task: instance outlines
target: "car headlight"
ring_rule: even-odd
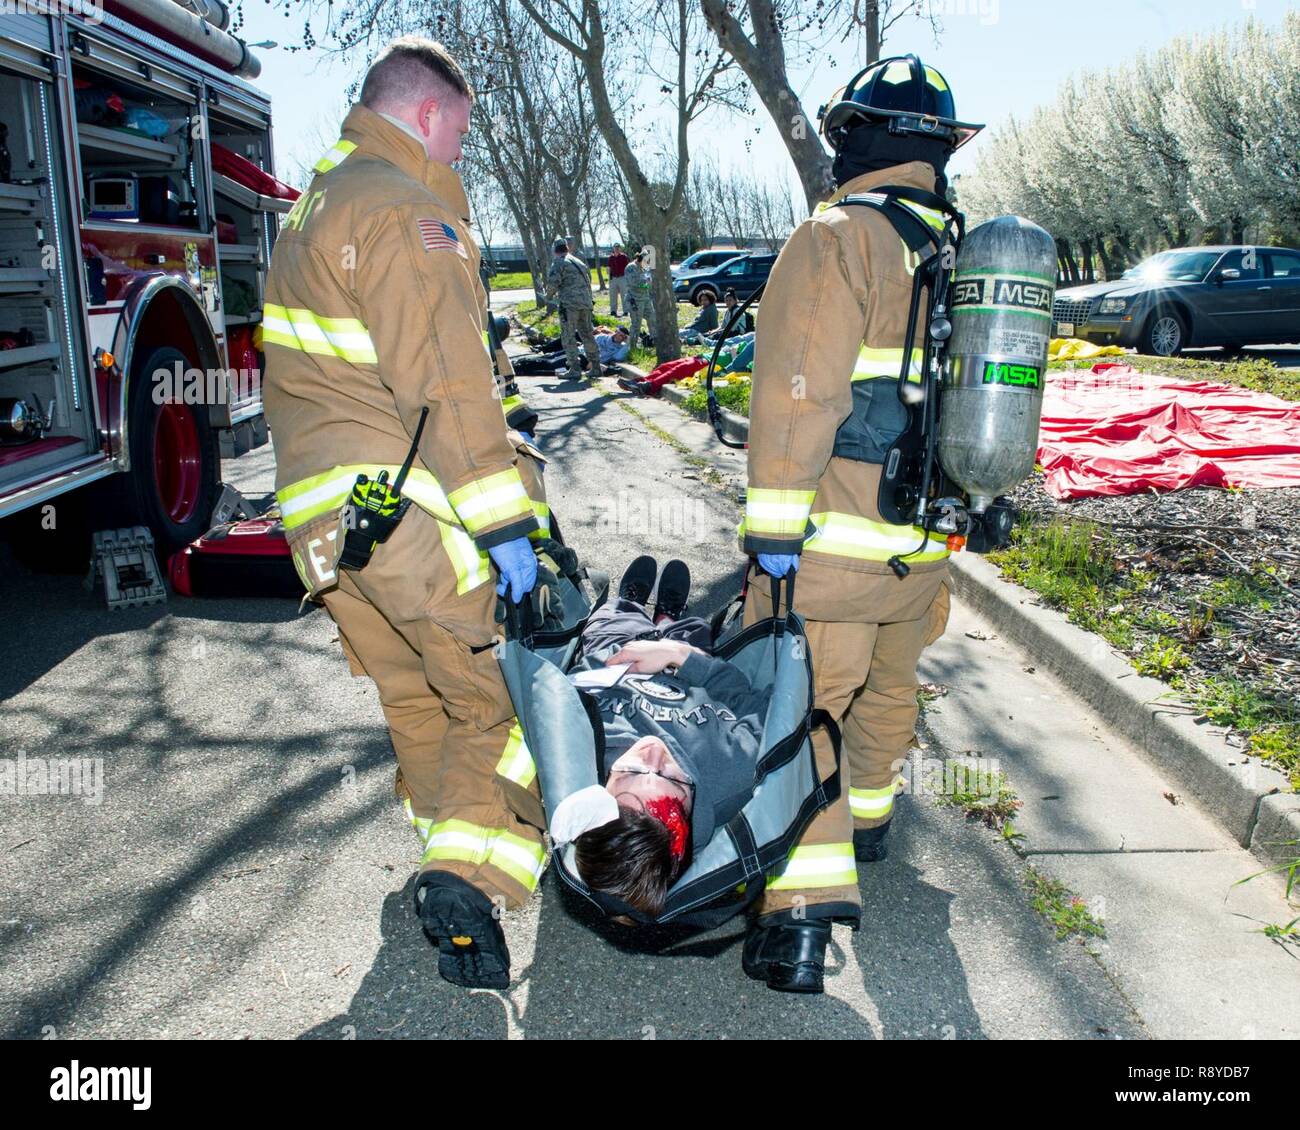
[[[1123,313],[1127,308],[1131,300],[1125,297],[1117,298],[1106,298],[1102,300],[1099,309],[1099,313],[1103,315]]]

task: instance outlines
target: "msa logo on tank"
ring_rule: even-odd
[[[953,307],[982,307],[992,310],[1019,310],[1050,318],[1053,293],[1052,286],[1042,281],[1021,276],[976,275],[956,278],[953,285]]]
[[[685,692],[675,687],[657,682],[645,676],[629,675],[623,678],[623,683],[649,698],[669,702],[685,700]]]
[[[1036,366],[994,361],[984,361],[982,384],[995,384],[1038,389],[1041,382],[1041,372]]]

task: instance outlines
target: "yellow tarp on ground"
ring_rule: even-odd
[[[1049,343],[1048,356],[1049,361],[1076,359],[1090,359],[1100,357],[1125,355],[1126,351],[1120,347],[1112,345],[1107,346],[1099,345],[1076,338],[1051,339]]]

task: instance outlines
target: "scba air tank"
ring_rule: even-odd
[[[1057,260],[1054,240],[1044,229],[1018,216],[1004,216],[985,222],[967,233],[958,255],[951,292],[951,331],[940,402],[938,452],[944,470],[969,496],[971,513],[980,515],[997,496],[1007,493],[1032,473],[1036,453],[1052,315]]]

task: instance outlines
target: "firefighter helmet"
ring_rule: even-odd
[[[850,129],[864,119],[888,120],[890,133],[924,136],[946,141],[955,149],[966,143],[985,127],[957,121],[951,89],[941,74],[913,54],[879,60],[863,69],[819,111],[820,131],[835,150],[839,150]]]

